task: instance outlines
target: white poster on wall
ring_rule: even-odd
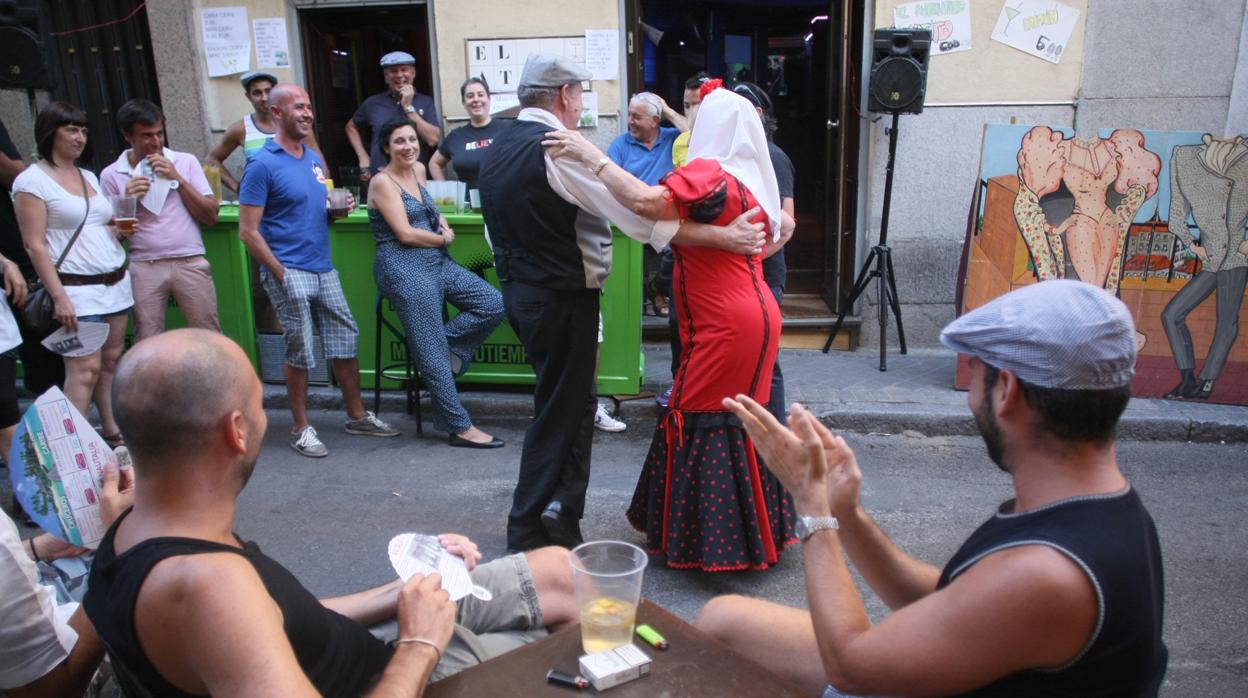
[[[217,7],[201,9],[202,34],[209,77],[225,76],[244,72],[250,69],[251,44],[247,27],[247,12],[245,7]]]
[[[587,29],[585,33],[585,62],[593,80],[619,80],[619,32],[614,29]]]
[[[991,35],[992,39],[1057,65],[1075,27],[1080,14],[1078,10],[1051,0],[1005,0],[1004,6]]]
[[[971,50],[971,27],[970,0],[925,0],[898,5],[894,10],[894,26],[903,29],[928,29],[932,38],[930,55],[938,55]]]
[[[528,56],[537,53],[561,55],[580,65],[585,66],[585,37],[570,37],[520,38],[472,39],[465,41],[468,75],[486,79],[496,104],[500,93],[513,93],[517,90],[520,76]]]
[[[252,23],[256,49],[257,64],[259,68],[290,68],[290,61],[285,18],[257,18]]]

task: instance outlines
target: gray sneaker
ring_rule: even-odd
[[[301,455],[313,458],[322,458],[328,456],[328,449],[318,438],[316,429],[309,425],[291,435],[290,446]]]
[[[357,420],[348,420],[345,425],[346,433],[357,435],[366,435],[382,437],[392,437],[400,435],[399,431],[380,419],[372,411],[366,411],[363,417]]]

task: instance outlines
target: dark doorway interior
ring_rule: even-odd
[[[766,3],[737,0],[641,0],[630,8],[640,20],[633,34],[636,63],[630,66],[633,85],[642,85],[675,105],[681,104],[684,81],[701,69],[726,81],[747,80],[762,86],[771,96],[779,126],[774,140],[793,160],[797,172],[795,199],[798,227],[785,252],[789,271],[787,293],[827,298],[833,306],[841,287],[845,254],[852,263],[854,207],[856,184],[849,176],[857,172],[857,120],[841,118],[844,104],[857,104],[856,86],[847,85],[844,76],[859,74],[860,51],[853,47],[859,31],[843,32],[846,26],[861,27],[861,8],[847,10],[858,15],[845,24],[844,3],[821,0],[772,0]]]
[[[95,2],[78,2],[70,0],[49,0],[39,4],[41,14],[39,22],[53,82],[50,98],[69,102],[87,112],[91,157],[90,162],[80,163],[96,172],[114,161],[127,146],[116,125],[115,114],[122,104],[131,98],[144,98],[159,104],[160,100],[147,16],[140,0],[99,0]],[[171,136],[169,146],[176,147]]]
[[[357,159],[346,138],[344,129],[357,107],[368,97],[387,89],[379,63],[381,56],[392,51],[406,51],[417,58],[415,88],[425,94],[434,94],[426,13],[423,5],[399,7],[371,7],[366,9],[326,10],[303,10],[299,15],[308,87],[317,119],[316,134],[332,174],[341,166],[356,166]]]

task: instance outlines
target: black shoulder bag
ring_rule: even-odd
[[[24,321],[28,328],[41,335],[45,335],[53,330],[56,325],[54,301],[41,280],[36,280],[30,284],[26,303],[21,310]],[[79,169],[86,209],[83,220],[78,226],[74,234],[53,267],[58,271],[80,235],[89,216],[90,208],[90,198],[84,176]]]

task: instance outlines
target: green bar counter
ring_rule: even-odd
[[[602,300],[604,334],[599,363],[598,390],[601,394],[622,395],[639,393],[645,364],[641,349],[642,245],[613,229],[613,266]],[[361,332],[358,353],[362,388],[371,389],[375,381],[374,348],[378,329],[375,325],[376,288],[373,271],[375,245],[366,210],[360,209],[330,225],[331,254],[350,307]],[[203,230],[209,260],[212,264],[223,332],[240,343],[258,368],[261,360],[249,258],[237,234],[237,206],[222,205],[217,226]],[[531,385],[536,381],[524,348],[505,320],[478,350],[468,371],[458,379],[462,384]],[[455,233],[455,241],[450,249],[453,259],[497,287],[498,282],[480,214],[445,214]],[[382,363],[386,365],[403,362],[403,343],[383,330]],[[168,327],[185,325],[180,314],[171,305]],[[383,311],[392,324],[402,326],[387,302]],[[399,383],[383,378],[382,388],[398,389]],[[452,316],[457,311],[449,304],[446,311]]]

